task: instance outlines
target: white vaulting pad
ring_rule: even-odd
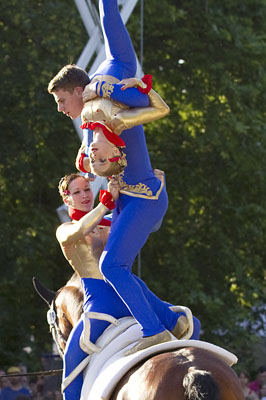
[[[103,348],[101,352],[93,354],[89,365],[84,372],[84,381],[81,396],[81,400],[108,400],[117,384],[125,374],[128,371],[139,362],[152,356],[167,351],[174,351],[180,348],[187,347],[195,347],[207,350],[219,357],[230,366],[237,363],[237,357],[233,354],[224,349],[213,344],[197,340],[178,340],[172,336],[174,340],[156,345],[155,345],[128,356],[123,356],[126,350],[131,348],[142,336],[142,332],[139,326],[132,317],[121,318],[119,327],[109,326],[101,337],[97,340],[96,345]],[[120,330],[117,335],[117,330]]]

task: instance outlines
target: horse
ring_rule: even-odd
[[[205,349],[191,346],[178,349],[174,351],[166,351],[141,361],[127,372],[117,384],[108,400],[229,400],[245,400],[236,374],[230,366],[218,356]],[[60,355],[63,355],[67,339],[73,327],[78,321],[82,313],[83,295],[80,279],[75,273],[65,286],[54,292],[44,287],[37,279],[33,277],[33,283],[36,290],[49,306],[54,328],[53,336],[56,342]]]

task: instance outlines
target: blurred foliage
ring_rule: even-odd
[[[171,107],[170,116],[144,127],[153,166],[165,170],[169,200],[169,207],[160,231],[152,235],[142,251],[142,277],[159,296],[173,303],[188,305],[202,322],[202,339],[222,346],[236,353],[245,368],[254,369],[253,351],[249,344],[257,341],[256,332],[263,330],[262,316],[265,312],[266,214],[266,182],[265,169],[266,153],[265,117],[266,57],[266,0],[214,0],[176,0],[150,0],[144,3],[144,72],[153,74],[154,86]],[[33,290],[31,279],[35,275],[54,291],[63,285],[71,273],[55,238],[55,230],[59,222],[55,209],[62,204],[56,189],[60,177],[74,170],[74,159],[80,141],[70,120],[57,113],[53,97],[47,93],[47,83],[64,64],[76,62],[88,39],[74,2],[69,0],[36,2],[11,0],[1,10],[0,22],[1,36],[1,65],[0,208],[1,227],[0,238],[0,258],[1,272],[0,293],[1,324],[0,351],[2,368],[22,360],[31,368],[37,368],[41,352],[50,351],[51,341],[45,316],[46,308]],[[128,28],[138,54],[140,47],[140,5],[138,4],[129,21]],[[20,349],[31,345],[33,351],[29,354]]]

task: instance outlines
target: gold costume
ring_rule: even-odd
[[[59,242],[64,255],[74,270],[78,273],[80,277],[88,278],[103,279],[98,267],[99,259],[107,241],[109,232],[109,227],[97,225],[101,220],[108,210],[101,202],[93,210],[84,216],[78,221],[67,222],[59,226],[56,232],[56,236]]]
[[[161,182],[160,186],[156,193],[154,195],[153,193],[149,186],[141,182],[135,185],[130,185],[126,183],[123,179],[124,175],[124,171],[117,176],[119,183],[121,190],[120,188],[120,193],[128,195],[128,196],[142,198],[152,200],[156,200],[159,198],[161,191],[162,191],[165,184],[164,178],[160,177],[158,177],[155,173],[155,175]]]
[[[87,122],[98,122],[105,126],[110,130],[118,135],[120,135],[123,130],[126,130],[138,125],[144,124],[159,119],[168,114],[170,110],[168,106],[160,96],[159,96],[152,88],[148,95],[151,104],[147,107],[140,107],[130,108],[109,98],[113,90],[113,84],[116,79],[111,77],[104,76],[101,81],[106,81],[104,90],[103,91],[103,97],[97,97],[94,99],[87,101],[84,105],[81,116],[82,122],[83,124]]]

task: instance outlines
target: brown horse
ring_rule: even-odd
[[[236,374],[228,365],[217,356],[206,350],[193,347],[187,347],[173,351],[169,351],[153,356],[147,360],[142,361],[125,374],[112,393],[110,400],[229,400],[245,400]],[[79,277],[74,275],[69,282],[55,293],[45,288],[34,277],[34,286],[38,293],[49,305],[55,314],[54,319],[56,343],[62,353],[65,347],[65,343],[73,326],[77,323],[82,312],[83,295]]]

